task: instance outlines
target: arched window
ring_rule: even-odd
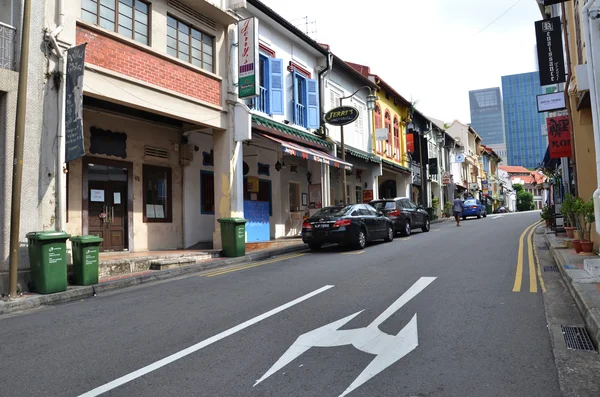
[[[400,146],[400,144],[399,121],[397,116],[395,114],[393,122],[394,145],[394,158],[396,161],[400,161],[401,155]]]
[[[386,142],[386,155],[389,159],[393,157],[393,139],[391,121],[391,116],[390,112],[386,109],[385,116],[385,128],[387,129],[388,133],[388,138]]]
[[[379,104],[376,104],[375,107],[374,111],[375,115],[374,117],[375,121],[375,129],[383,128],[382,127],[382,117],[381,108]],[[382,141],[377,140],[379,141],[376,141],[376,149],[377,153],[381,154],[383,151],[383,146]]]

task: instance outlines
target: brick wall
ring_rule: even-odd
[[[92,64],[189,96],[217,105],[221,105],[220,96],[220,81],[202,74],[192,69],[184,67],[176,63],[137,48],[131,45],[82,26],[77,26],[77,44],[87,43],[86,52],[86,63]]]

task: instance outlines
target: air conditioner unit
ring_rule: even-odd
[[[189,166],[193,160],[194,155],[194,146],[190,144],[180,144],[179,147],[179,162],[181,166]]]

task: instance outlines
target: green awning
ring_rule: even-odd
[[[372,162],[380,164],[381,163],[381,159],[377,156],[373,154],[370,154],[361,150],[346,146],[345,148],[346,152],[353,156],[354,157],[364,160],[368,162]]]
[[[400,171],[407,173],[412,173],[412,171],[408,168],[400,165],[388,160],[384,159],[383,160],[383,164],[387,165]]]
[[[252,114],[252,123],[274,130],[284,134],[293,136],[302,140],[323,146],[329,149],[333,149],[333,145],[329,142],[317,136],[300,130],[292,127],[288,125],[271,120],[267,118]]]

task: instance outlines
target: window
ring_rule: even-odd
[[[363,124],[363,119],[364,107],[361,105],[357,104],[356,107],[358,110],[358,117],[356,121],[355,122],[355,129],[357,134],[360,134],[360,141],[362,144],[362,137],[364,125]]]
[[[161,222],[168,223],[172,222],[172,203],[171,168],[148,165],[143,165],[143,212],[144,222]]]
[[[200,171],[200,187],[201,199],[200,203],[201,207],[201,214],[215,214],[214,185],[214,173],[210,171]]]
[[[149,4],[140,0],[82,0],[82,4],[81,15],[83,20],[100,26],[106,29],[117,32],[121,35],[132,39],[145,45],[149,45]]]
[[[355,187],[356,193],[356,203],[361,203],[363,200],[362,190],[361,186],[357,186]]]
[[[391,116],[390,112],[386,110],[385,115],[385,128],[387,129],[388,133],[388,137],[386,143],[386,148],[385,153],[388,158],[392,158],[393,154],[393,138],[391,124]]]
[[[394,116],[393,126],[394,144],[394,158],[396,161],[400,161],[400,141],[399,128],[399,124],[398,117]]]
[[[167,16],[167,53],[182,60],[208,71],[213,72],[214,67],[213,56],[214,38],[170,16]]]
[[[382,128],[382,118],[381,109],[379,105],[380,104],[376,104],[375,109],[375,115],[374,120],[375,118],[375,128],[376,130]],[[376,149],[377,153],[381,154],[383,151],[383,146],[382,141],[378,140],[376,142]]]
[[[316,80],[307,78],[299,73],[294,68],[293,76],[294,121],[296,125],[309,129],[318,129],[320,125],[318,90],[318,84]]]

